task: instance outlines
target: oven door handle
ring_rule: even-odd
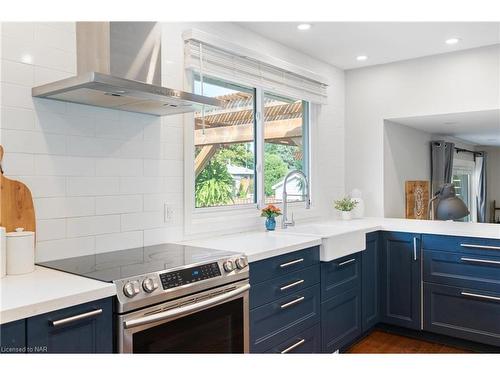
[[[247,284],[243,286],[226,293],[217,296],[203,301],[180,307],[169,310],[156,314],[126,321],[124,323],[124,328],[128,329],[168,319],[198,311],[202,309],[210,307],[230,299],[243,293],[250,289],[250,285]]]

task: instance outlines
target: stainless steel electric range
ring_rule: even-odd
[[[237,253],[173,244],[158,245],[38,263],[39,265],[115,284],[117,291],[114,309],[114,318],[116,326],[116,350],[121,353],[245,353],[249,351],[249,269],[246,256]]]

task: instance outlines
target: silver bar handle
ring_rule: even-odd
[[[103,310],[101,309],[97,309],[88,312],[62,319],[53,321],[51,323],[53,327],[57,327],[76,322],[77,321],[85,319],[96,316],[102,314]]]
[[[296,299],[284,304],[279,307],[282,309],[284,309],[294,305],[303,301],[306,298],[303,296]]]
[[[460,244],[461,247],[472,248],[485,249],[500,250],[500,246],[483,245],[479,245],[463,243],[464,244]]]
[[[346,261],[339,263],[338,264],[339,267],[355,262],[357,261],[355,260],[357,259],[354,258],[350,259]]]
[[[281,354],[285,354],[298,347],[305,343],[305,339],[302,339],[300,340],[294,344],[287,348],[282,351],[281,350]]]
[[[480,263],[493,264],[499,264],[500,266],[500,261],[487,260],[483,259],[478,259],[462,257],[461,260],[461,261],[472,262]]]
[[[303,279],[297,281],[284,286],[280,287],[280,290],[283,291],[293,287],[301,284],[305,282],[304,281]]]
[[[218,304],[241,294],[250,289],[250,285],[248,284],[235,289],[231,291],[206,300],[166,311],[160,313],[131,320],[124,322],[125,329],[131,328],[168,319],[178,316],[198,311],[204,308]]]
[[[496,301],[500,301],[500,297],[491,296],[479,294],[465,292],[461,292],[461,295],[465,296],[478,298],[490,300]]]
[[[417,239],[415,236],[413,239],[413,249],[414,261],[418,260],[417,259]]]
[[[303,262],[305,260],[302,258],[298,259],[285,263],[281,264],[280,263],[280,268],[285,268],[289,266]]]

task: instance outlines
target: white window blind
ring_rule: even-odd
[[[185,41],[185,60],[186,68],[199,72],[203,75],[216,77],[237,83],[253,87],[257,86],[274,93],[325,105],[327,96],[325,84],[256,60],[245,56],[240,56],[216,47],[192,39]]]

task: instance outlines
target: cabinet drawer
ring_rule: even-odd
[[[320,283],[320,268],[318,264],[312,266],[286,274],[286,275],[253,285],[251,285],[250,294],[250,307],[251,309],[265,304],[294,293],[300,290],[314,285]]]
[[[328,299],[354,288],[359,288],[361,284],[361,256],[359,252],[333,261],[321,263],[321,294],[322,300]]]
[[[282,343],[288,339],[319,322],[320,316],[320,294],[319,285],[314,286],[300,291],[250,311],[250,332],[252,352],[262,353]]]
[[[25,319],[18,320],[0,325],[0,345],[1,349],[0,352],[1,354],[12,353],[26,353],[26,323]]]
[[[435,235],[422,235],[422,246],[424,250],[442,251],[464,253],[468,253],[478,255],[488,255],[500,257],[500,240],[494,239],[453,236]]]
[[[424,283],[424,329],[433,332],[492,345],[500,346],[500,294],[496,293],[453,287],[429,283]]]
[[[500,293],[500,257],[494,257],[486,255],[473,255],[461,253],[455,253],[440,251],[432,251],[426,250],[424,253],[424,281],[460,287],[491,291]]]
[[[361,298],[359,289],[352,289],[326,301],[321,304],[322,326],[322,350],[326,353],[331,353],[349,344],[361,334]]]
[[[251,263],[250,268],[250,284],[256,284],[269,279],[281,276],[294,271],[319,263],[319,246],[309,248],[293,252]]]
[[[112,303],[112,298],[107,298],[59,310],[36,316],[27,319],[27,347],[37,348],[43,352],[54,353],[111,353],[113,348]]]
[[[285,354],[289,353],[292,354],[305,353],[312,354],[321,352],[321,335],[320,324],[316,324],[316,325],[303,331],[280,344],[273,348],[267,351],[267,353],[278,353]]]

